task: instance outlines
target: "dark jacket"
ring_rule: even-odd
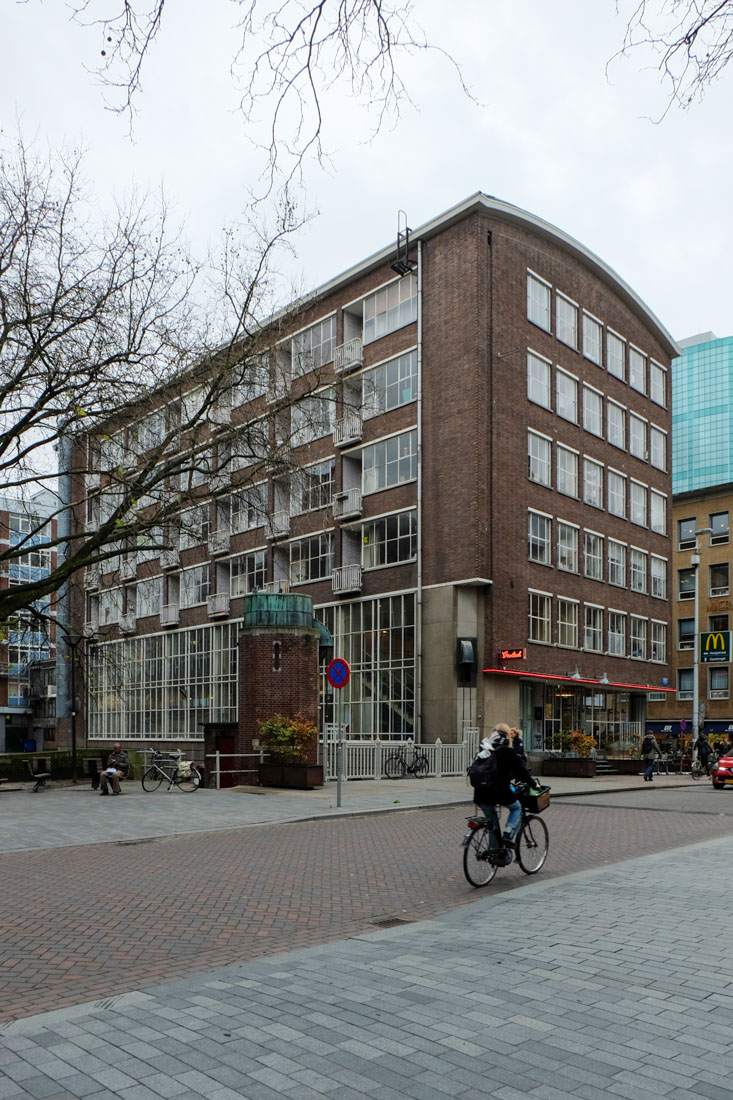
[[[107,767],[113,767],[122,773],[123,776],[127,775],[129,768],[129,763],[127,754],[123,749],[119,753],[111,752],[107,760]]]
[[[521,737],[517,737],[514,741],[510,743],[513,750],[523,766],[527,767],[527,758],[523,742]]]
[[[511,780],[517,780],[531,785],[531,776],[513,749],[508,746],[492,751],[489,760],[494,766],[488,769],[488,784],[475,788],[475,801],[479,804],[493,804],[509,805],[516,800],[516,795],[511,788]]]

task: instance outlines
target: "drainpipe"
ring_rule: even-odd
[[[423,351],[422,239],[418,243],[418,288],[417,333],[418,337],[417,356],[417,515],[416,576],[416,612],[415,621],[416,643],[416,671],[415,700],[417,708],[415,718],[415,743],[422,743],[422,604],[423,600],[422,539],[422,371]]]
[[[57,561],[60,566],[68,555],[68,539],[71,532],[70,504],[72,499],[71,492],[72,442],[70,437],[62,431],[59,438],[58,506],[57,533],[60,540],[57,550]],[[56,674],[57,696],[56,700],[57,718],[69,719],[73,707],[70,691],[70,663],[75,657],[66,640],[66,630],[56,629]],[[56,620],[68,630],[71,626],[71,616],[69,582],[67,581],[57,593]]]

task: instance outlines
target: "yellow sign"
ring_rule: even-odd
[[[700,634],[700,655],[702,663],[730,663],[730,641],[731,631],[719,631],[717,632],[706,632]]]

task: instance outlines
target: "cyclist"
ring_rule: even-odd
[[[512,786],[512,781],[519,781],[531,785],[532,779],[526,768],[510,745],[509,727],[502,723],[497,726],[490,736],[481,742],[481,749],[469,772],[470,780],[475,789],[474,800],[484,814],[494,824],[494,830],[498,833],[498,822],[495,808],[498,803],[510,810],[503,836],[504,845],[514,848],[514,836],[521,817],[521,805]],[[493,847],[493,830],[491,844]]]

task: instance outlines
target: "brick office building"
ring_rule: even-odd
[[[89,739],[198,740],[205,724],[237,722],[237,641],[244,593],[263,588],[307,593],[334,638],[334,652],[350,661],[353,675],[339,702],[350,734],[459,740],[464,726],[487,728],[500,719],[521,724],[534,748],[551,747],[556,731],[578,727],[598,730],[604,745],[619,744],[641,727],[647,692],[661,687],[667,674],[669,446],[669,357],[677,350],[668,334],[636,294],[597,257],[564,233],[522,210],[479,193],[413,233],[407,249],[385,248],[333,280],[302,304],[301,324],[274,335],[268,369],[303,374],[303,364],[321,370],[321,411],[299,430],[297,404],[288,409],[291,446],[301,471],[288,477],[262,464],[258,507],[242,507],[235,479],[202,489],[200,533],[167,553],[143,559],[132,550],[87,577],[84,616],[90,635]],[[231,418],[268,417],[276,387],[272,375]],[[323,723],[334,720],[333,699],[324,682],[321,706]]]

